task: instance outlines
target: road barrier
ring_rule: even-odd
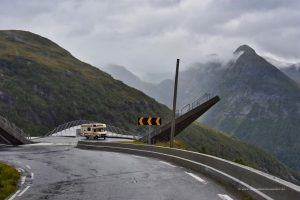
[[[22,129],[21,129],[4,117],[0,115],[0,143],[16,145],[27,144],[31,143],[32,142],[25,137],[29,135],[26,135]]]
[[[300,187],[291,183],[249,167],[244,166],[236,163],[212,156],[195,152],[170,148],[147,145],[143,145],[120,143],[90,142],[84,141],[79,141],[77,147],[82,149],[86,149],[106,151],[120,152],[152,157],[171,162],[176,163],[176,164],[204,174],[211,177],[215,180],[232,187],[241,192],[248,195],[254,199],[261,200],[269,200],[276,199],[281,200],[300,199]]]

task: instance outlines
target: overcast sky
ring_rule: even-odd
[[[201,61],[210,54],[216,53],[222,58],[227,58],[240,44],[249,44],[259,53],[274,56],[278,58],[294,61],[300,61],[300,0],[294,0],[47,0],[0,0],[0,29],[18,29],[27,30],[47,37],[66,49],[79,59],[98,67],[110,64],[117,64],[125,66],[132,71],[140,75],[150,72],[174,72],[177,57],[182,60],[182,68],[191,63]]]

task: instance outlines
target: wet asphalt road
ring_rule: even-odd
[[[166,200],[181,200],[185,199],[190,200],[220,200],[241,199],[232,191],[227,189],[201,174],[196,173],[184,168],[177,166],[155,159],[119,153],[85,150],[78,149],[70,145],[27,145],[18,147],[2,147],[0,150],[0,160],[12,164],[18,168],[23,177],[20,182],[19,192],[10,199],[39,200],[76,200],[89,199],[93,200],[97,199],[102,200]]]

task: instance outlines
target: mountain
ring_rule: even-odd
[[[113,78],[123,81],[125,84],[133,87],[134,85],[137,89],[141,90],[144,89],[144,84],[147,84],[143,82],[142,82],[139,77],[135,75],[124,67],[119,65],[111,64],[107,66],[100,69],[111,75],[112,75]]]
[[[186,104],[188,100],[184,99],[184,96],[190,96],[201,91],[211,91],[221,96],[222,101],[209,112],[202,121],[209,126],[222,130],[231,134],[245,142],[259,146],[276,156],[280,160],[289,166],[300,171],[300,146],[298,145],[300,141],[300,128],[299,124],[300,118],[300,86],[263,58],[256,54],[254,50],[248,46],[240,46],[235,52],[235,55],[239,55],[236,60],[232,61],[225,67],[220,66],[212,69],[212,72],[205,71],[207,77],[202,80],[199,80],[196,88],[185,88],[185,91],[192,91],[186,95],[181,92],[182,100]],[[182,75],[182,83],[192,79]],[[202,77],[206,75],[202,73]]]
[[[161,82],[157,88],[157,84],[144,81],[143,81],[137,76],[131,72],[123,66],[111,64],[107,66],[100,69],[108,73],[114,78],[123,82],[127,85],[135,88],[146,93],[149,96],[160,102],[164,102],[164,96],[163,96],[167,90],[164,86],[164,85],[168,86],[172,84],[168,83],[172,80],[167,80],[166,84],[164,84],[165,81]],[[157,94],[159,93],[160,95]]]
[[[114,79],[108,74],[86,63],[80,61],[74,57],[68,52],[51,41],[47,39],[29,32],[19,31],[0,31],[0,114],[8,118],[29,133],[33,135],[39,135],[47,133],[49,130],[63,123],[77,119],[82,119],[95,120],[107,123],[127,129],[136,127],[136,117],[145,115],[164,116],[170,112],[167,107],[157,102],[143,93],[126,85],[120,81]]]
[[[154,72],[149,72],[142,75],[141,78],[144,82],[152,83],[153,84],[157,84],[166,79],[169,79],[173,77],[173,74],[168,72],[161,72],[157,70],[152,71]]]
[[[179,110],[185,105],[190,104],[204,93],[208,92],[221,96],[221,101],[202,117],[200,121],[211,127],[227,132],[243,141],[257,146],[276,156],[282,162],[296,170],[300,170],[300,146],[298,145],[300,141],[300,128],[299,124],[300,118],[300,88],[298,84],[262,57],[257,54],[254,49],[246,45],[241,45],[233,54],[233,58],[226,64],[216,61],[205,63],[196,63],[187,70],[180,72],[179,77],[178,98],[178,102],[177,106]],[[166,80],[157,85],[158,90],[149,92],[143,91],[147,94],[152,94],[154,98],[171,107],[173,82],[172,80]]]
[[[170,110],[165,106],[157,102],[143,93],[113,78],[108,74],[86,63],[80,61],[74,57],[67,51],[51,41],[33,33],[22,31],[0,31],[0,115],[4,116],[32,135],[42,135],[62,123],[78,119],[95,120],[128,129],[137,129],[136,122],[137,116],[160,116],[164,118],[170,115]],[[246,165],[253,167],[295,183],[299,184],[300,176],[263,151],[253,146],[248,145],[226,134],[195,123],[178,136],[177,140],[182,140],[189,149],[222,157]],[[221,145],[222,149],[218,150]]]
[[[193,78],[187,77],[197,73],[189,71],[182,75],[181,83],[184,85],[181,89],[181,102],[188,103],[189,99],[195,94],[206,91],[210,91],[220,95],[222,101],[203,117],[202,122],[212,127],[225,131],[246,142],[263,148],[289,166],[300,171],[300,146],[298,145],[300,141],[300,128],[299,124],[300,118],[300,89],[299,85],[259,55],[249,46],[243,45],[234,52],[236,58],[223,67],[216,62],[214,67],[207,67],[203,69],[198,69],[199,75]],[[183,83],[190,82],[195,79],[197,80],[193,88],[189,87]],[[183,91],[191,91],[184,94]]]
[[[291,66],[284,68],[279,69],[282,71],[288,76],[299,84],[300,84],[300,64],[292,64]]]
[[[292,79],[298,83],[300,84],[300,63],[293,63],[281,61],[277,60],[273,58],[267,57],[265,57],[266,60],[273,65],[279,69]]]

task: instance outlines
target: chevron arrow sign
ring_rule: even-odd
[[[151,126],[153,125],[160,126],[161,124],[161,118],[159,117],[139,117],[138,120],[138,125],[147,125]]]

